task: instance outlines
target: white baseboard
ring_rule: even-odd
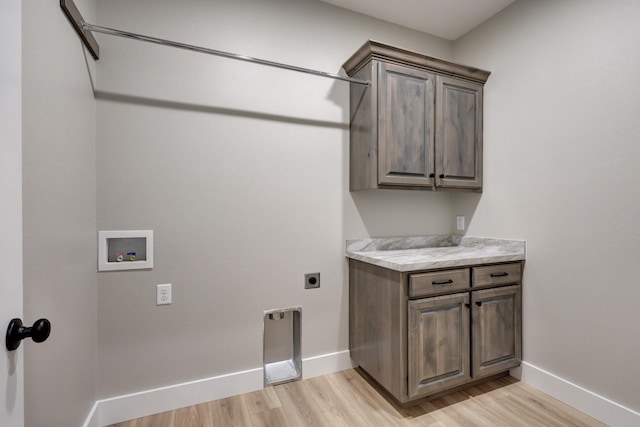
[[[84,427],[100,427],[154,414],[262,389],[263,385],[263,371],[262,367],[248,370],[135,393],[110,398],[97,401],[84,424]],[[302,374],[305,379],[353,368],[348,350],[337,352],[303,359]]]
[[[99,417],[98,402],[95,402],[84,424],[83,423],[83,427],[102,427],[99,422]]]
[[[609,399],[568,381],[529,363],[523,361],[521,367],[511,371],[511,375],[549,395],[612,427],[621,427],[640,426],[640,413],[625,407]]]
[[[261,367],[243,371],[111,398],[97,401],[82,427],[100,427],[161,412],[167,411],[262,389],[263,385],[263,371]],[[557,399],[612,427],[640,426],[640,413],[619,404],[555,375],[527,362],[523,362],[521,367],[511,371],[511,375]],[[349,350],[312,357],[303,360],[303,378],[310,378],[349,369],[354,367],[349,356]]]

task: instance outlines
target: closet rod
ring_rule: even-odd
[[[203,47],[186,44],[169,40],[138,34],[123,31],[91,24],[84,22],[79,23],[84,31],[96,32],[141,41],[177,48],[244,61],[255,63],[262,65],[284,69],[335,79],[368,86],[370,81],[353,78],[311,69],[304,68],[257,58]]]

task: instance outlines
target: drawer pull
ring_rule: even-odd
[[[476,304],[478,307],[482,306],[482,301],[477,301]]]
[[[455,282],[451,279],[444,281],[432,281],[432,285],[445,285],[454,283]]]
[[[490,277],[494,278],[495,277],[505,277],[509,275],[509,273],[507,272],[504,272],[500,273],[492,273],[491,272]]]

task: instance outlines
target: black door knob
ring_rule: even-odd
[[[44,341],[50,336],[51,325],[48,319],[40,319],[36,321],[32,327],[24,327],[21,318],[13,318],[8,327],[6,337],[6,346],[9,351],[15,350],[19,347],[21,340],[22,340],[30,336],[34,342],[39,343]]]

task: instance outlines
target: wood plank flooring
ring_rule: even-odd
[[[291,427],[333,426],[356,427],[404,427],[509,426],[573,426],[600,427],[604,424],[511,377],[503,377],[415,406],[403,408],[396,403],[360,370],[356,369],[266,388],[258,391],[150,416],[110,426],[115,427]]]

